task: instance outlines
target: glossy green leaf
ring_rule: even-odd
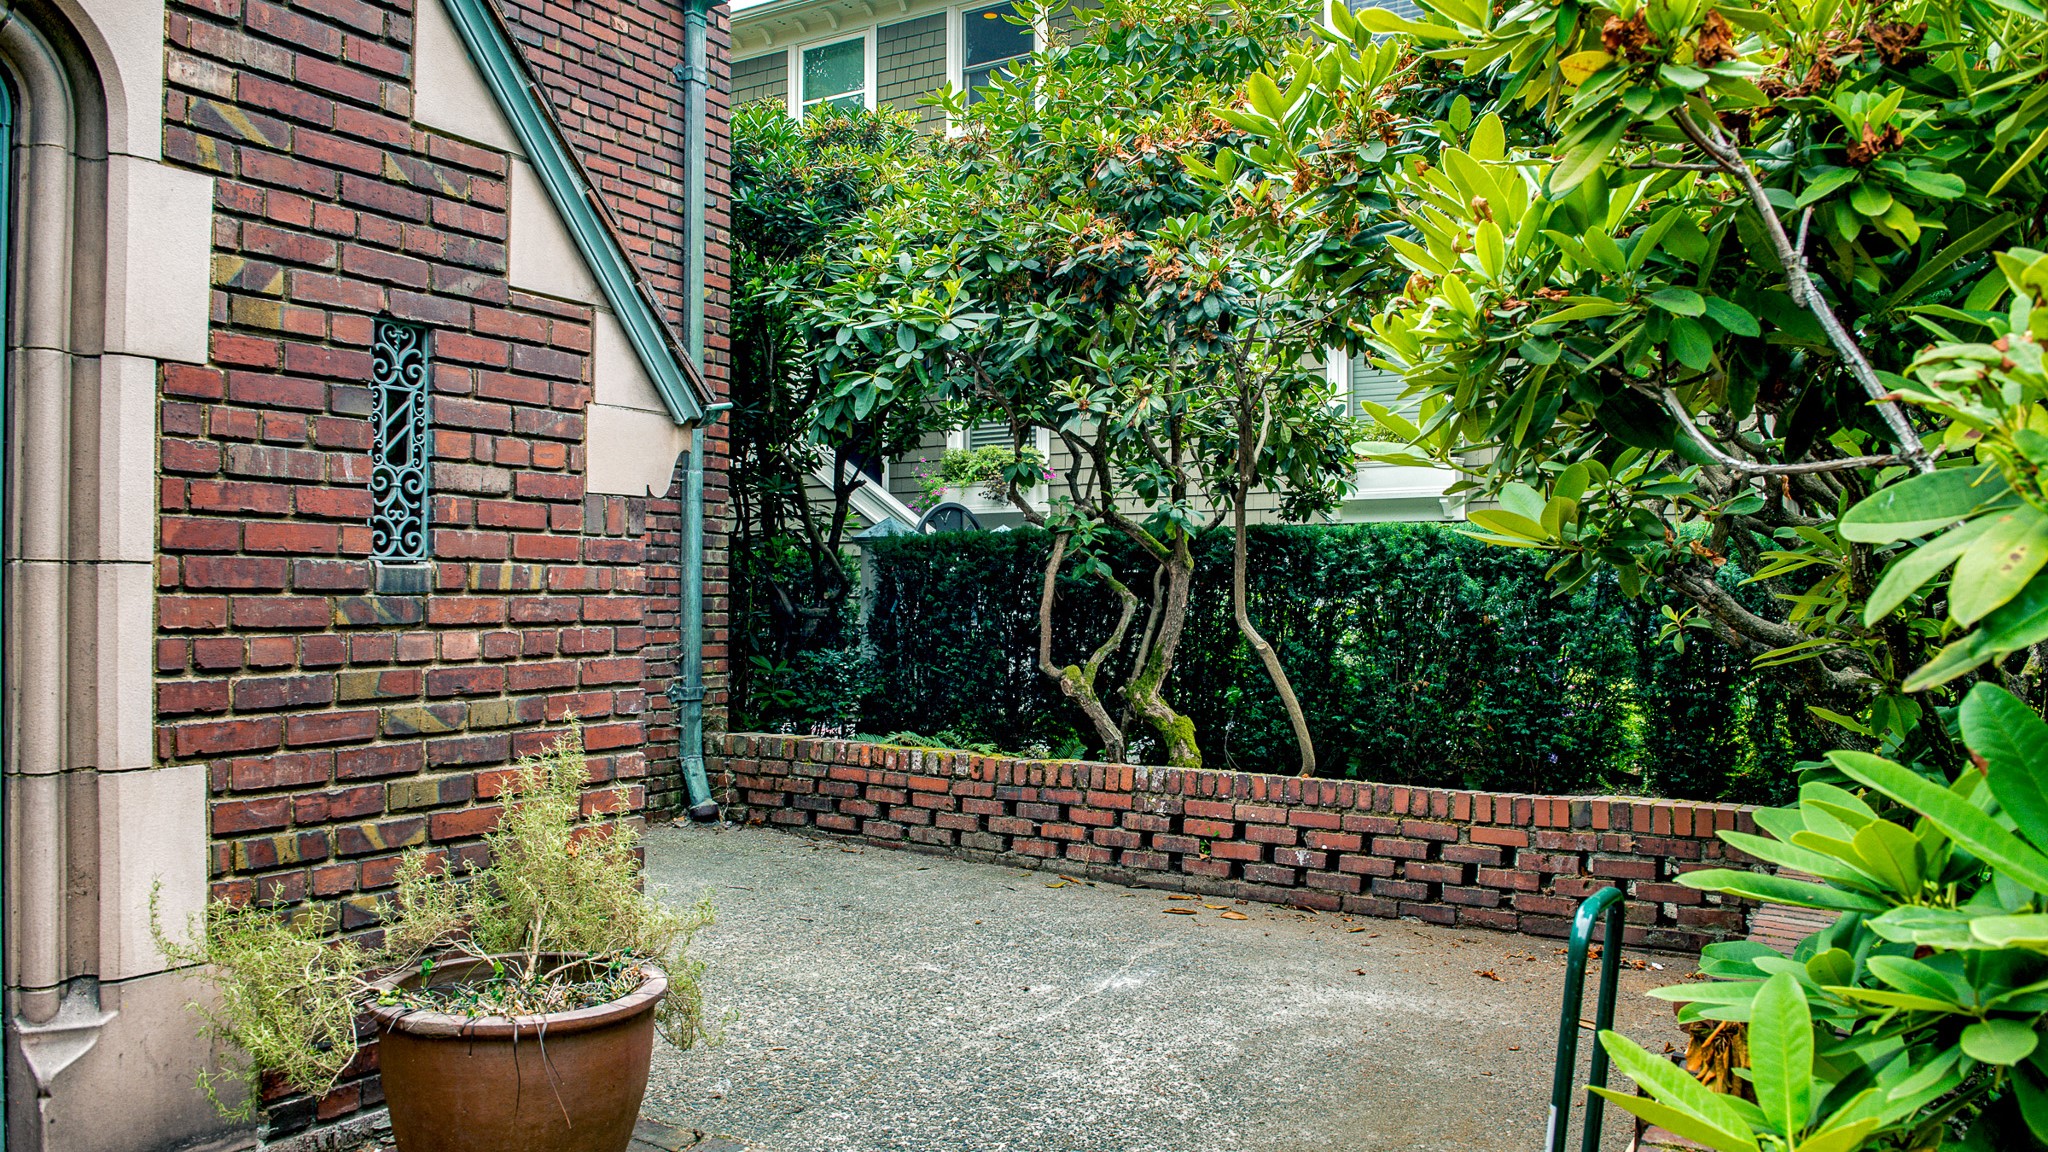
[[[1659,1102],[1690,1116],[1702,1127],[1716,1135],[1712,1146],[1754,1152],[1757,1146],[1750,1128],[1724,1097],[1719,1096],[1664,1058],[1652,1055],[1618,1032],[1606,1031],[1598,1036],[1615,1067],[1633,1080]]]
[[[1876,882],[1855,863],[1852,852],[1849,858],[1797,843],[1792,843],[1731,831],[1722,831],[1716,834],[1725,842],[1751,856],[1826,879],[1844,882],[1860,887],[1876,887]]]
[[[1819,1132],[1797,1144],[1794,1152],[1851,1152],[1864,1146],[1864,1141],[1884,1122],[1877,1118],[1865,1118],[1851,1123],[1843,1127]]]
[[[1920,961],[1893,955],[1878,955],[1867,958],[1865,963],[1868,970],[1886,985],[1902,993],[1928,1000],[1952,1004],[1959,1003],[1955,986],[1943,973]]]
[[[1761,327],[1756,317],[1749,311],[1734,303],[1718,297],[1705,297],[1704,302],[1705,315],[1733,335],[1752,337],[1760,335]]]
[[[1673,321],[1670,332],[1669,345],[1674,355],[1681,364],[1696,371],[1704,371],[1711,367],[1713,360],[1713,347],[1711,338],[1705,328],[1696,320],[1681,316]]]
[[[1781,972],[1766,981],[1753,1001],[1748,1037],[1752,1085],[1759,1107],[1780,1134],[1793,1135],[1805,1129],[1810,1111],[1814,1041],[1811,1017],[1804,991],[1791,974]]]
[[[1960,1037],[1961,1047],[1968,1056],[1988,1064],[2010,1066],[2030,1056],[2039,1044],[2038,1036],[2030,1022],[2007,1018],[1982,1020],[1964,1029]]]
[[[2024,503],[2008,511],[1982,517],[1991,524],[1958,560],[1948,590],[1951,618],[1962,624],[1972,624],[2019,593],[2048,560],[2048,514]]]
[[[1555,312],[1541,317],[1538,323],[1550,324],[1610,316],[1629,311],[1627,306],[1615,302],[1602,300],[1583,302],[1568,306]]]
[[[1698,292],[1685,288],[1672,286],[1659,289],[1648,294],[1646,298],[1649,302],[1666,311],[1680,316],[1693,317],[1704,315],[1706,311],[1705,299]]]
[[[1537,541],[1548,539],[1549,535],[1540,522],[1502,509],[1478,509],[1469,513],[1469,519],[1480,527],[1503,535]]]
[[[1918,475],[1886,487],[1859,502],[1840,521],[1840,531],[1845,538],[1864,543],[1885,543],[1921,535],[1953,524],[2008,491],[2003,479],[1985,469],[1962,467]]]
[[[1918,895],[1926,869],[1925,853],[1917,837],[1899,825],[1880,820],[1868,824],[1855,833],[1853,847],[1862,864],[1862,869],[1893,891],[1908,899]]]
[[[1998,948],[2023,948],[2038,951],[2048,951],[2048,913],[1979,917],[1972,920],[1970,927],[1973,935],[1985,943]]]
[[[1630,123],[1630,117],[1618,113],[1609,117],[1561,156],[1549,175],[1549,191],[1554,196],[1561,196],[1571,191],[1593,174],[1606,160]]]
[[[1844,949],[1837,947],[1819,951],[1806,962],[1807,976],[1817,985],[1847,984],[1853,980],[1856,966],[1853,957]]]
[[[1894,202],[1890,192],[1877,183],[1866,181],[1856,185],[1851,193],[1849,203],[1856,211],[1865,216],[1875,218],[1884,216],[1893,206]]]
[[[2022,1117],[2036,1140],[2048,1145],[2048,1061],[2043,1060],[2042,1050],[2038,1048],[2033,1058],[2015,1067],[2013,1075],[2014,1092]]]
[[[1875,898],[1833,887],[1771,875],[1730,869],[1707,869],[1681,875],[1678,880],[1683,885],[1703,890],[1723,892],[1761,901],[1840,911],[1883,912],[1891,906]]]
[[[1867,921],[1869,927],[1882,938],[1895,942],[1953,950],[1977,947],[1979,942],[1972,932],[1973,915],[1953,909],[1916,906],[1902,906]],[[1832,983],[1848,983],[1845,979]]]
[[[1885,989],[1850,986],[1830,986],[1828,991],[1844,998],[1887,1007],[1918,1011],[1928,1011],[1940,1013],[1955,1013],[1958,1007],[1949,997],[1935,998]]]
[[[1675,1108],[1648,1097],[1627,1094],[1604,1087],[1589,1087],[1589,1091],[1599,1095],[1621,1109],[1638,1116],[1648,1123],[1718,1152],[1754,1152],[1758,1147],[1755,1138],[1748,1131],[1732,1133],[1715,1126],[1689,1112]]]
[[[2004,688],[1983,681],[1974,686],[1961,707],[1960,716],[1965,745],[1985,760],[1988,785],[2001,806],[2036,847],[2048,848],[2048,723]]]
[[[1896,608],[1915,592],[1957,560],[1992,525],[1991,517],[1981,517],[1951,529],[1925,544],[1907,551],[1891,563],[1866,603],[1864,618],[1866,624],[1874,624]]]
[[[1839,750],[1828,753],[1828,759],[1847,775],[1916,810],[1966,850],[2010,874],[2015,879],[2036,890],[2048,892],[2048,858],[2024,843],[1964,798],[1888,760],[1862,752]]]

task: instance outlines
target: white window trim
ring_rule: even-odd
[[[808,50],[840,44],[860,39],[864,47],[864,74],[863,105],[872,112],[877,106],[878,76],[878,47],[877,26],[872,24],[854,31],[841,30],[792,44],[787,50],[788,77],[786,99],[789,115],[796,120],[803,119],[803,53]]]
[[[957,90],[965,91],[965,31],[967,18],[970,13],[984,11],[992,7],[1014,7],[1001,0],[990,3],[970,3],[956,6],[948,10],[948,41],[947,45],[948,83]],[[1043,26],[1035,24],[1033,28],[1033,45],[1031,51],[1041,51],[1050,44],[1049,30]],[[1020,58],[1029,52],[1011,58]]]
[[[977,2],[957,5],[947,10],[947,82],[953,90],[965,93],[965,31],[967,15],[971,12],[980,12],[992,7],[1002,6],[1000,0],[990,3],[983,3]],[[1051,44],[1050,29],[1041,22],[1033,26],[1033,51],[1042,51]],[[949,119],[947,131],[952,134],[961,131],[961,124]]]

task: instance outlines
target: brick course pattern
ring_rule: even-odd
[[[1317,909],[1565,937],[1578,902],[1604,887],[1621,886],[1629,894],[1627,938],[1631,945],[1683,952],[1747,934],[1745,903],[1684,888],[1674,878],[1701,867],[1755,863],[1714,837],[1717,830],[1754,831],[1749,808],[1731,805],[1618,798],[1553,797],[1428,789],[1228,772],[1024,760],[821,739],[731,733],[712,768],[754,823],[1025,866],[1077,871],[1131,885],[1173,888]]]
[[[216,177],[209,363],[165,366],[161,381],[156,646],[157,762],[204,764],[210,779],[211,881],[218,897],[330,903],[350,930],[368,926],[404,849],[421,845],[460,861],[479,854],[508,764],[581,719],[594,772],[587,810],[635,815],[674,792],[675,736],[660,692],[675,669],[678,493],[636,499],[585,493],[586,423],[593,373],[591,309],[514,290],[508,278],[508,157],[413,122],[413,0],[171,0],[166,27],[165,159]],[[499,6],[634,259],[678,328],[682,326],[681,233],[681,5],[622,0],[499,0]],[[432,330],[432,559],[425,593],[379,594],[370,554],[370,345],[378,315]],[[723,9],[714,20],[707,380],[721,393],[727,368]],[[337,1090],[319,1101],[268,1094],[273,1136],[376,1104],[374,1046]],[[723,438],[714,438],[708,539],[713,658],[722,659]]]

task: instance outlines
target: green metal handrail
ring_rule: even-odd
[[[1604,913],[1607,920],[1600,981],[1596,1001],[1595,1032],[1604,1032],[1612,1027],[1625,923],[1625,905],[1621,888],[1606,888],[1583,901],[1577,909],[1570,938],[1545,1152],[1561,1152],[1565,1144],[1581,1023],[1586,958],[1593,929]],[[1582,1145],[1583,1152],[1598,1152],[1604,1099],[1588,1091]],[[1606,1086],[1609,1059],[1596,1039],[1587,1083],[1589,1087]]]

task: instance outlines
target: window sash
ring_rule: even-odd
[[[981,101],[985,89],[995,76],[1007,74],[1004,65],[1029,55],[1036,47],[1036,32],[1031,26],[1011,24],[1008,19],[1016,13],[1016,7],[1008,2],[962,12],[961,83],[970,105]]]
[[[867,86],[867,54],[865,37],[804,49],[801,55],[801,107],[805,109],[828,103],[843,108],[865,107]]]

